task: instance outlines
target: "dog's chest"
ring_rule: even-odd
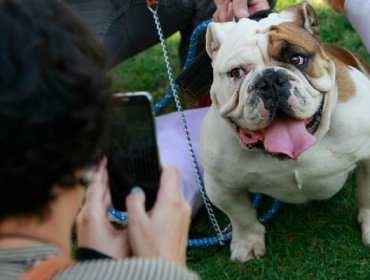
[[[229,175],[236,179],[238,173],[240,179],[235,180],[235,187],[243,187],[247,189],[251,192],[260,192],[283,201],[291,203],[301,203],[313,200],[321,200],[330,198],[338,192],[344,184],[349,174],[355,167],[355,163],[334,156],[328,151],[321,151],[322,157],[309,157],[296,162],[291,161],[267,160],[265,154],[252,160],[251,157],[238,167]]]
[[[209,163],[213,167],[206,165],[206,171],[211,176],[224,188],[235,189],[245,189],[253,193],[262,193],[285,202],[292,203],[303,203],[312,200],[322,200],[330,198],[340,190],[346,181],[350,173],[355,169],[356,165],[355,161],[348,157],[334,153],[328,148],[317,147],[313,148],[297,161],[276,159],[262,153],[263,152],[247,153],[249,156],[242,156],[243,152],[236,153],[224,147],[224,152],[221,157],[215,158]]]
[[[306,172],[303,172],[299,170],[291,170],[293,171],[282,176],[272,176],[268,174],[261,175],[266,179],[261,180],[258,182],[248,184],[247,189],[252,192],[261,192],[270,196],[289,203],[303,203],[312,200],[322,200],[327,199],[333,196],[341,189],[347,178],[350,170],[345,170],[340,173],[338,171],[334,174],[319,174],[315,176],[311,175]],[[247,181],[249,176],[245,176]]]

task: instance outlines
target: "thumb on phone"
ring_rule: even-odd
[[[136,186],[131,189],[131,193],[127,196],[126,200],[126,204],[127,212],[129,213],[129,217],[130,221],[135,220],[133,221],[138,220],[147,219],[147,214],[145,208],[145,196],[144,192],[140,187]]]

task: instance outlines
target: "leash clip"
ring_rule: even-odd
[[[158,8],[158,1],[156,0],[146,0],[148,9],[154,14],[157,12]]]

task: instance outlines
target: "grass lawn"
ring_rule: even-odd
[[[322,202],[314,202],[303,205],[293,205],[283,204],[273,219],[266,224],[266,243],[267,251],[266,255],[262,260],[254,261],[244,264],[229,261],[229,243],[225,246],[199,249],[190,249],[188,255],[188,265],[200,274],[203,279],[343,279],[370,279],[370,249],[362,245],[360,228],[357,222],[357,208],[355,198],[355,178],[350,178],[345,187],[340,193],[328,201]],[[112,70],[110,74],[113,81],[113,91],[131,91],[144,90],[152,92],[156,101],[165,93],[169,86],[160,46],[155,46],[147,51],[126,61]],[[334,43],[351,49],[369,61],[369,55],[351,26],[345,17],[337,15],[329,9],[323,1],[308,1],[317,9],[320,21],[321,33],[325,42]],[[194,220],[191,229],[191,238],[215,235],[205,211],[201,210]],[[175,71],[178,74],[179,66],[176,55],[179,38],[177,33],[166,41],[167,43]],[[276,10],[280,10],[289,5],[299,2],[295,0],[280,0]],[[222,213],[215,211],[222,227],[226,226],[228,222],[226,217]],[[268,206],[270,202],[269,198],[265,198],[264,204]]]

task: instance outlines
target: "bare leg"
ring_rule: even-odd
[[[365,245],[370,246],[370,161],[366,162],[362,162],[357,168],[356,171],[357,191],[357,195],[359,206],[359,212],[358,219],[361,225],[362,233],[362,240]]]

